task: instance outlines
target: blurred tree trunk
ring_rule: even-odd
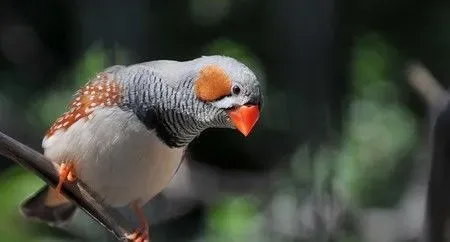
[[[266,20],[269,27],[266,29],[270,45],[275,47],[267,54],[271,59],[270,79],[278,81],[273,85],[279,85],[286,94],[287,99],[285,104],[289,113],[289,127],[290,133],[297,144],[306,143],[309,147],[311,152],[311,161],[314,162],[316,154],[322,145],[337,140],[341,131],[342,119],[345,113],[346,95],[348,91],[348,68],[352,38],[352,28],[343,28],[347,21],[341,1],[325,0],[296,1],[286,0],[269,3],[270,14]],[[331,180],[325,177],[325,181],[316,181],[312,189],[315,202],[315,241],[329,241],[329,237],[321,203],[323,197],[332,193],[329,189]],[[310,166],[314,169],[314,163]]]

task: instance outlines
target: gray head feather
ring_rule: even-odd
[[[244,105],[248,103],[261,104],[262,96],[259,83],[253,72],[246,66],[233,58],[215,55],[216,56],[205,56],[189,61],[158,60],[132,65],[127,67],[121,66],[114,66],[107,69],[110,73],[114,72],[124,87],[123,104],[124,109],[132,110],[149,129],[155,129],[162,140],[171,146],[182,146],[186,145],[207,128],[233,128],[228,116],[226,110],[235,106]],[[233,86],[238,86],[241,92],[226,96],[211,102],[204,102],[197,99],[193,89],[194,83],[201,69],[208,65],[215,65],[221,67],[232,82]]]

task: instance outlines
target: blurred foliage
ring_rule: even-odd
[[[230,197],[232,198],[226,199],[210,208],[208,214],[208,230],[206,234],[206,241],[258,241],[254,234],[255,230],[261,226],[261,219],[258,219],[258,211],[252,200],[246,197]]]
[[[402,195],[402,189],[405,184],[401,171],[407,171],[412,164],[404,164],[404,157],[415,147],[417,140],[417,125],[413,115],[409,112],[407,107],[398,102],[400,91],[393,80],[399,69],[395,68],[400,60],[399,56],[395,49],[379,36],[374,34],[369,34],[358,41],[355,50],[353,83],[354,87],[354,95],[345,129],[342,148],[338,154],[337,183],[345,192],[348,199],[362,206],[393,206]]]
[[[31,124],[37,125],[37,128],[41,128],[53,122],[57,117],[57,116],[66,111],[66,107],[75,91],[82,86],[98,72],[108,66],[106,62],[108,57],[101,43],[96,43],[88,50],[80,61],[73,69],[73,70],[67,73],[62,73],[60,78],[63,80],[60,87],[48,93],[45,93],[44,96],[38,97],[36,102],[30,104],[30,107],[27,114]],[[117,64],[123,63],[124,59],[122,52],[118,49],[121,58],[116,61]],[[36,117],[39,117],[39,123],[33,122],[31,121],[36,119]]]
[[[352,82],[353,88],[353,94],[354,98],[367,99],[371,99],[378,102],[394,100],[398,97],[399,91],[394,84],[394,77],[399,70],[401,58],[397,50],[392,46],[380,35],[376,33],[369,33],[369,34],[359,37],[356,42],[353,52]]]
[[[392,206],[402,196],[401,189],[404,184],[401,180],[397,170],[405,170],[405,165],[401,161],[414,145],[417,138],[415,133],[410,131],[415,130],[415,122],[411,115],[402,108],[396,105],[383,105],[375,102],[359,101],[352,104],[351,117],[348,123],[348,132],[338,159],[337,179],[349,198],[349,200],[356,201],[364,206]]]

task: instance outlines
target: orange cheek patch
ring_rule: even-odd
[[[50,136],[59,129],[66,129],[79,120],[86,117],[90,118],[95,107],[103,107],[114,106],[120,101],[121,95],[121,89],[117,82],[113,81],[109,75],[101,72],[96,78],[87,84],[77,92],[69,106],[69,111],[60,116],[48,131],[47,130],[46,137]]]
[[[200,71],[197,79],[195,82],[194,87],[195,93],[198,99],[204,101],[213,101],[218,99],[231,93],[231,82],[230,80],[222,68],[214,65],[208,65],[210,66],[203,67]]]

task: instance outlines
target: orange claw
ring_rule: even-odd
[[[149,242],[149,225],[143,212],[141,208],[138,204],[138,201],[134,201],[131,205],[134,212],[137,216],[139,220],[139,227],[131,234],[126,236],[126,237],[129,241],[136,242]]]
[[[58,184],[55,190],[59,193],[60,193],[63,183],[66,181],[72,182],[76,180],[76,178],[74,166],[72,162],[63,162],[60,167],[59,175],[59,179]]]

